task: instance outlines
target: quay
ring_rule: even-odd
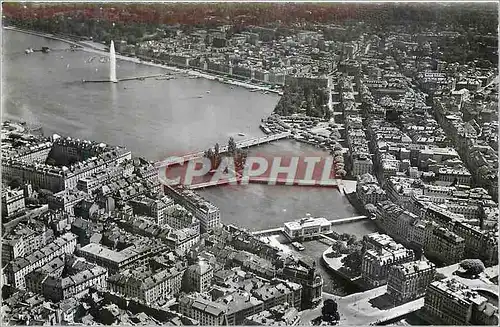
[[[249,139],[236,142],[236,147],[240,149],[244,149],[279,140],[289,138],[292,134],[289,132],[284,132],[282,133],[269,135],[262,137],[257,137]],[[199,159],[203,157],[206,151],[200,151],[194,153],[188,154],[181,157],[170,158],[166,160],[155,163],[155,168],[166,167],[178,164],[182,164],[188,161]],[[228,151],[228,145],[220,146],[219,153],[224,153]]]

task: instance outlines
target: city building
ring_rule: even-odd
[[[7,188],[2,188],[2,196],[1,200],[2,208],[2,217],[7,217],[12,215],[25,209],[25,205],[24,192],[22,189],[14,190]]]
[[[132,207],[134,215],[145,215],[153,218],[155,223],[160,226],[164,226],[167,225],[166,218],[166,211],[169,207],[174,206],[174,201],[166,196],[161,197],[156,199],[150,198],[144,195],[141,195],[127,202]]]
[[[2,161],[2,173],[6,179],[10,179],[15,176],[21,178],[24,184],[28,182],[36,188],[47,189],[55,193],[68,189],[75,188],[79,179],[87,177],[97,172],[131,159],[131,152],[123,148],[112,148],[107,151],[101,152],[97,156],[87,157],[82,161],[71,164],[59,166],[54,166],[43,163],[31,162],[16,158],[9,158]],[[62,156],[68,156],[61,160],[72,162],[78,155],[74,154],[71,147],[67,148],[63,147],[64,149]],[[102,148],[106,148],[105,144]]]
[[[200,220],[200,232],[202,233],[220,226],[220,210],[211,203],[207,201],[197,194],[190,190],[183,189],[165,186],[165,193],[175,201],[175,202],[180,204],[193,213],[196,218]]]
[[[165,223],[169,226],[176,230],[180,229],[189,228],[194,230],[200,232],[200,221],[190,212],[182,206],[176,203],[175,205],[168,207],[165,212]]]
[[[7,284],[8,284],[16,288],[23,289],[25,288],[25,276],[36,269],[41,267],[54,258],[66,253],[69,254],[73,253],[77,244],[77,236],[71,233],[67,233],[55,239],[50,243],[28,255],[22,257],[18,257],[8,263],[4,270],[7,280]]]
[[[138,262],[144,262],[148,260],[148,258],[153,257],[157,254],[169,249],[168,247],[159,245],[158,246],[140,245],[142,244],[133,245],[119,251],[112,250],[99,244],[91,243],[78,249],[76,254],[91,262],[93,262],[107,269],[110,275],[117,273],[131,265]]]
[[[108,275],[106,269],[94,264],[87,263],[84,259],[68,254],[54,258],[43,266],[25,276],[26,282],[27,290],[44,295],[44,297],[56,302],[71,298],[80,298],[86,294],[88,294],[89,288],[94,286],[106,288]]]
[[[14,229],[7,233],[2,238],[2,266],[13,260],[20,257],[24,257],[45,246],[54,239],[54,233],[52,229],[47,229],[45,225],[38,221],[33,221],[26,223],[19,223]]]
[[[301,301],[301,308],[309,308],[317,306],[322,301],[323,283],[323,279],[314,266],[311,266],[305,263],[300,264],[300,261],[299,264],[295,263],[286,264],[284,268],[280,269],[278,273],[279,278],[293,282],[302,286]]]
[[[60,209],[69,214],[74,216],[74,209],[77,204],[90,196],[86,192],[80,191],[76,189],[67,189],[49,196],[47,200],[48,201],[49,209],[54,210],[58,210]]]
[[[373,233],[364,237],[365,250],[363,254],[361,268],[361,275],[364,282],[370,287],[377,287],[386,284],[391,266],[405,263],[413,261],[415,257],[413,251],[406,248],[402,245],[395,242],[389,236],[377,233]]]
[[[362,153],[358,154],[352,155],[352,168],[351,172],[352,176],[358,176],[363,174],[370,173],[373,171],[373,163],[369,155]]]
[[[446,228],[439,227],[437,228],[432,228],[432,232],[424,247],[425,255],[438,261],[444,264],[449,265],[457,263],[464,258],[465,240],[461,237]]]
[[[299,324],[300,320],[300,314],[297,308],[289,306],[287,302],[285,304],[277,306],[253,315],[249,316],[244,320],[243,325],[252,326],[294,326]]]
[[[442,280],[431,283],[427,290],[425,301],[421,316],[426,320],[433,324],[452,325],[498,325],[498,308],[489,303],[487,299],[460,282],[452,278]]]
[[[186,264],[180,259],[176,264],[160,265],[154,269],[154,264],[143,266],[138,265],[121,271],[113,275],[108,278],[108,286],[110,290],[130,299],[137,299],[147,304],[161,304],[170,299],[180,291],[182,278],[186,269]]]
[[[209,291],[211,285],[214,272],[211,264],[204,260],[199,260],[199,262],[193,265],[189,266],[185,272],[184,281],[187,289],[191,291],[202,293]]]
[[[387,293],[398,303],[402,303],[419,298],[425,295],[428,285],[434,280],[435,270],[436,272],[435,265],[427,261],[413,261],[398,265],[394,265],[390,268],[387,280]]]
[[[316,218],[306,217],[297,221],[291,222],[286,222],[284,225],[284,231],[288,238],[292,240],[305,240],[315,238],[323,234],[327,234],[331,233],[331,222],[324,218]]]
[[[486,266],[490,266],[498,264],[498,230],[482,230],[477,226],[473,226],[464,222],[458,222],[454,224],[453,231],[455,234],[464,239],[464,258],[474,258],[481,259]]]

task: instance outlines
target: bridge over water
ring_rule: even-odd
[[[309,186],[332,187],[337,188],[339,184],[338,180],[328,180],[324,181],[308,180],[304,180],[292,178],[263,177],[250,177],[245,178],[239,177],[235,177],[223,180],[217,180],[191,185],[188,187],[193,190],[198,189],[230,184],[229,185],[245,184],[252,183],[256,183],[272,185]]]
[[[361,215],[362,216],[358,216],[329,220],[329,221],[332,226],[337,225],[339,225],[353,222],[366,220],[369,219],[367,216]],[[284,227],[276,227],[278,228],[274,228],[252,232],[251,233],[251,234],[257,236],[261,235],[260,236],[268,234],[272,234],[282,232],[284,232]]]
[[[236,147],[240,149],[251,148],[249,147],[255,146],[287,138],[291,136],[291,132],[284,132],[282,133],[274,134],[261,137],[257,137],[244,140],[236,142]],[[193,160],[203,158],[205,151],[200,151],[194,153],[188,154],[181,157],[173,157],[155,164],[156,168],[165,167],[172,165],[181,164],[185,162]],[[224,145],[219,148],[219,153],[224,153],[228,151],[228,146]]]

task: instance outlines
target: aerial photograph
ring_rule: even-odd
[[[498,88],[499,2],[126,2],[12,2],[2,2],[1,59],[1,325],[226,326],[353,326],[499,325]]]

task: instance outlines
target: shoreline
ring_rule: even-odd
[[[230,85],[243,87],[252,90],[258,90],[276,94],[279,95],[282,91],[263,86],[253,84],[241,81],[227,79],[222,81],[223,77],[220,75],[199,71],[192,68],[181,68],[164,64],[159,64],[143,60],[136,57],[131,57],[119,54],[116,54],[116,58],[123,61],[126,61],[164,69],[175,72],[206,79],[208,80],[221,82],[221,83]],[[91,45],[83,41],[79,42],[72,41],[59,36],[47,33],[23,29],[13,26],[3,26],[3,29],[14,31],[63,42],[77,46],[84,51],[108,56],[109,53]]]

